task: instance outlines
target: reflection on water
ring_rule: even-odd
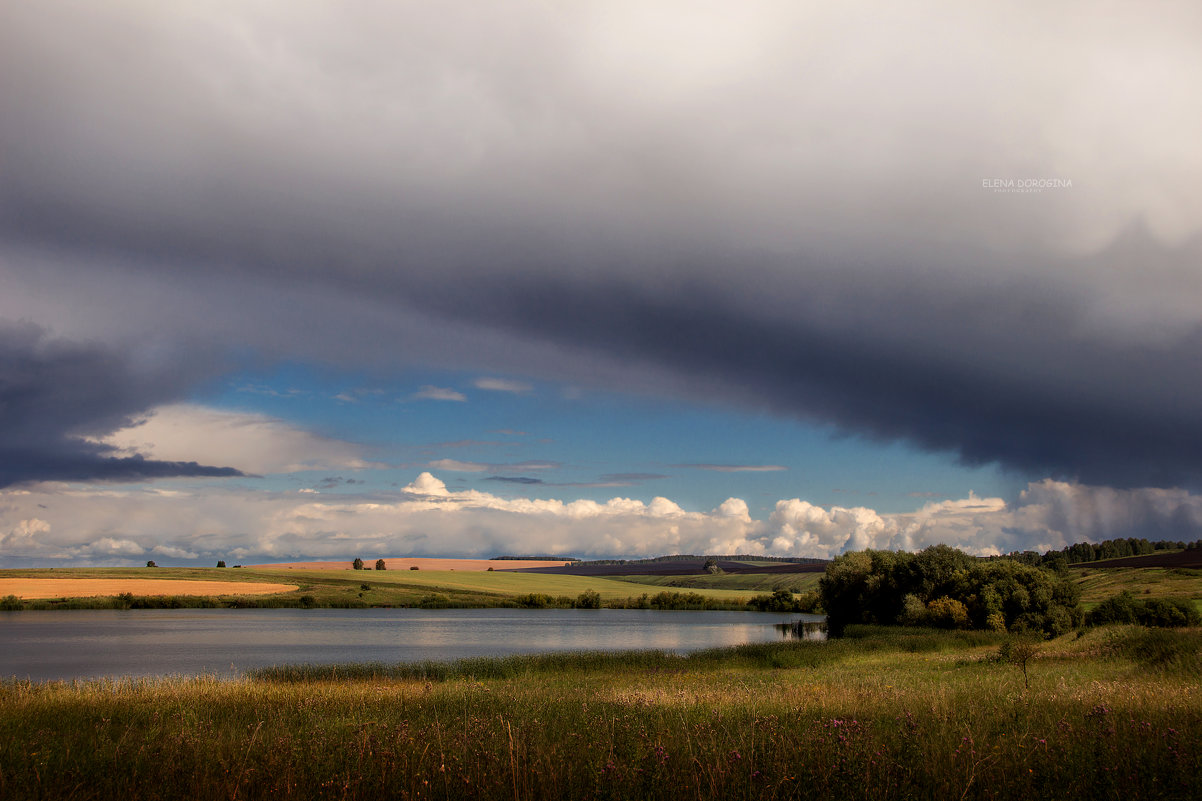
[[[775,628],[779,631],[788,639],[794,639],[810,641],[825,641],[827,637],[827,627],[825,619],[811,620],[807,619],[775,624]]]
[[[0,677],[30,678],[37,681],[110,676],[199,675],[231,676],[274,664],[372,662],[452,661],[461,658],[555,651],[656,649],[681,653],[708,648],[801,637],[811,639],[804,626],[822,621],[820,616],[741,612],[681,612],[646,610],[416,610],[308,610],[286,609],[240,610],[184,609],[180,610],[91,610],[0,613]]]

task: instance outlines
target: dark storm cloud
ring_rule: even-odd
[[[192,462],[160,461],[116,453],[113,448],[87,440],[130,424],[133,417],[153,404],[177,398],[196,378],[150,355],[141,366],[99,347],[50,339],[37,326],[0,323],[0,487],[40,480],[96,480],[131,481],[176,476],[233,476],[242,474],[234,468],[205,466]]]
[[[944,284],[941,296],[927,297],[931,284],[893,282],[885,292],[840,298],[858,309],[844,325],[832,324],[802,306],[795,315],[745,312],[703,287],[671,298],[627,286],[582,288],[543,279],[533,281],[512,280],[490,287],[473,311],[498,323],[676,371],[712,397],[837,424],[841,429],[885,440],[903,439],[928,449],[954,452],[969,465],[994,462],[1023,471],[1122,486],[1169,486],[1202,482],[1202,408],[1194,401],[1202,395],[1202,326],[1145,340],[1114,340],[1103,331],[1091,334],[1077,297],[1045,285],[1010,286],[1006,296],[978,295]],[[740,469],[730,465],[690,465],[707,469]]]
[[[152,326],[166,339],[256,348],[275,357],[392,366],[422,361],[732,403],[828,423],[840,431],[957,454],[965,461],[1116,485],[1198,484],[1201,437],[1202,179],[1196,167],[1199,11],[1186,3],[1092,15],[1087,4],[1008,3],[993,10],[918,3],[864,25],[860,6],[756,2],[721,11],[669,4],[649,15],[640,4],[582,3],[553,10],[539,3],[363,5],[351,12],[316,3],[75,4],[5,2],[0,35],[0,261],[9,279],[0,314],[29,314],[55,329],[112,340]],[[1025,195],[994,194],[981,180],[1046,176],[1072,179],[1072,188]],[[51,455],[65,442],[99,464],[101,454],[71,438],[70,409],[28,448]],[[103,425],[171,394],[132,388]],[[987,41],[1022,42],[995,54]]]

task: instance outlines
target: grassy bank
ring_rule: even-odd
[[[1200,633],[1104,629],[1043,644],[1028,668],[1029,688],[1017,666],[996,661],[997,634],[853,629],[849,638],[831,643],[780,643],[678,657],[657,653],[585,654],[469,661],[456,665],[276,670],[235,682],[195,679],[137,682],[0,686],[0,796],[7,798],[480,798],[515,799],[608,798],[1190,798],[1202,795]]]

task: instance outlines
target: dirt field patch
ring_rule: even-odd
[[[407,557],[385,557],[387,570],[407,570],[413,565],[422,570],[441,571],[457,570],[468,571],[486,571],[491,567],[495,571],[512,570],[526,568],[559,567],[569,563],[565,561],[463,559],[454,558],[444,559]],[[351,561],[313,561],[309,562],[277,563],[254,565],[248,567],[268,569],[326,570],[348,570],[352,568]],[[375,557],[363,557],[366,568],[374,567]]]
[[[297,585],[254,582],[136,579],[50,578],[0,578],[0,596],[14,595],[23,599],[68,598],[111,596],[129,592],[136,596],[202,596],[272,594],[297,590]]]

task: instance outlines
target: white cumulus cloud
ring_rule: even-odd
[[[504,553],[567,553],[583,557],[639,557],[674,553],[747,554],[829,558],[846,551],[866,548],[915,550],[942,542],[979,555],[1059,548],[1074,542],[1124,536],[1192,540],[1202,537],[1202,496],[1174,490],[1113,490],[1046,480],[1030,484],[1013,505],[1000,498],[970,497],[929,503],[909,513],[882,513],[868,507],[822,507],[797,498],[779,500],[765,520],[754,518],[743,498],[730,498],[709,512],[690,511],[664,496],[645,501],[621,496],[600,502],[588,499],[506,498],[472,489],[453,490],[431,472],[423,472],[398,492],[357,495],[324,495],[255,491],[233,485],[202,493],[154,489],[80,488],[48,483],[0,493],[0,566],[39,564],[136,564],[151,554],[161,561],[279,561],[371,555],[489,556]]]

